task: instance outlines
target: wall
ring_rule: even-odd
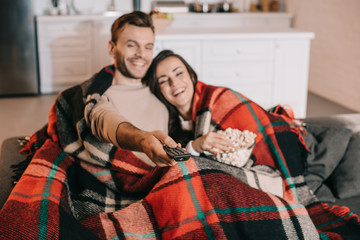
[[[287,0],[287,11],[295,15],[294,23],[294,27],[315,32],[315,38],[312,42],[311,47],[311,51],[309,77],[309,91],[319,95],[355,111],[360,112],[360,16],[360,0]]]

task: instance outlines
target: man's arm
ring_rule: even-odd
[[[117,146],[127,150],[144,152],[157,166],[167,166],[174,165],[175,161],[168,156],[163,149],[163,143],[170,147],[176,147],[177,145],[173,139],[161,131],[155,131],[149,132],[141,130],[132,125],[126,118],[119,114],[115,107],[108,101],[107,97],[103,96],[93,108],[89,116],[89,119],[87,123],[90,127],[93,134],[102,141],[109,142]]]
[[[121,148],[130,150],[135,151],[140,151],[145,153],[153,162],[159,166],[170,166],[175,164],[175,161],[166,154],[163,148],[163,144],[164,144],[170,147],[176,147],[177,145],[175,141],[170,137],[161,131],[155,131],[149,132],[141,130],[137,128],[128,122],[123,122],[118,125],[116,132],[117,136],[117,143]]]

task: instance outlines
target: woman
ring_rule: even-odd
[[[219,151],[226,151],[233,146],[232,145],[231,141],[222,134],[211,132],[204,135],[193,140],[192,107],[195,86],[198,82],[197,75],[190,65],[180,56],[169,50],[164,50],[155,57],[146,77],[143,79],[149,79],[148,85],[149,85],[151,91],[165,104],[168,109],[170,114],[169,122],[169,135],[179,142],[183,145],[187,143],[186,147],[187,151],[196,156],[205,151],[215,154]]]
[[[336,237],[336,233],[330,229],[328,223],[337,223],[349,216],[359,219],[344,209],[338,210],[318,201],[308,189],[302,175],[304,168],[304,157],[306,157],[306,149],[298,127],[293,120],[281,107],[272,108],[277,112],[270,113],[241,94],[226,88],[207,85],[197,80],[197,75],[182,57],[168,50],[164,50],[155,57],[143,81],[149,86],[151,91],[166,105],[170,113],[169,135],[179,142],[179,135],[184,141],[194,139],[191,146],[199,152],[206,151],[214,152],[213,147],[225,150],[230,144],[228,140],[221,135],[213,132],[219,129],[232,128],[242,130],[248,130],[256,133],[256,143],[252,153],[253,165],[242,168],[245,178],[238,182],[234,182],[223,173],[219,178],[212,174],[228,171],[218,164],[206,165],[202,169],[203,159],[199,158],[195,161],[182,164],[181,168],[190,176],[201,175],[210,176],[213,181],[208,182],[210,187],[216,187],[217,191],[209,190],[217,196],[214,204],[221,207],[224,199],[230,202],[231,212],[236,209],[241,211],[234,219],[243,219],[249,216],[254,216],[257,220],[247,221],[252,223],[256,222],[261,224],[261,228],[252,228],[245,225],[240,229],[254,229],[258,238],[264,231],[263,239],[267,238],[269,232],[286,226],[285,230],[281,230],[276,233],[277,237],[285,233],[284,239],[317,239],[319,234]],[[271,222],[267,230],[266,225],[258,221],[258,214],[253,211],[257,209],[266,215],[267,223]],[[234,183],[233,187],[249,185],[253,188],[244,188],[231,193],[226,191],[233,188],[228,184]],[[187,166],[193,166],[194,162],[200,173],[187,171]],[[273,203],[277,203],[273,209],[280,209],[281,213],[272,215],[273,210],[268,206]],[[264,179],[265,175],[277,178],[279,175],[281,183],[279,184],[269,178]],[[246,202],[239,207],[234,207],[240,199]],[[356,235],[358,230],[344,230]],[[329,216],[337,216],[337,220],[328,220]],[[224,216],[225,212],[221,212],[221,218],[231,219]],[[307,206],[306,210],[300,209],[302,205]],[[255,187],[262,190],[252,192]],[[298,228],[299,224],[305,224],[306,226]],[[265,185],[259,186],[261,179]],[[232,238],[241,238],[239,234]],[[257,204],[255,208],[251,208],[253,204]],[[314,221],[308,216],[309,212]],[[292,236],[298,234],[302,237]],[[185,129],[188,134],[183,134]],[[273,193],[268,195],[263,192]],[[232,176],[238,177],[242,174]],[[253,174],[257,175],[252,179]],[[319,228],[315,228],[314,223]],[[251,213],[246,211],[250,209]]]
[[[261,164],[275,167],[285,161],[290,162],[297,174],[304,169],[304,159],[307,153],[307,148],[300,133],[300,129],[281,107],[276,107],[277,113],[270,113],[243,95],[227,88],[207,85],[197,80],[197,74],[184,59],[170,50],[163,50],[154,59],[143,81],[150,89],[167,107],[170,113],[169,124],[169,135],[176,141],[181,143],[190,142],[186,148],[192,155],[191,146],[198,154],[207,151],[215,154],[219,151],[226,151],[232,147],[231,143],[224,135],[216,133],[216,130],[231,128],[242,130],[248,130],[256,133],[256,144],[253,151],[253,159]]]

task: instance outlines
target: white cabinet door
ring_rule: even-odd
[[[272,60],[274,47],[274,44],[272,40],[260,40],[256,39],[244,40],[234,39],[232,40],[208,40],[204,41],[203,46],[203,56],[202,60],[206,62],[212,62],[235,61],[244,60],[248,61],[257,60]]]
[[[68,87],[73,85],[78,84],[90,78],[94,72],[93,73],[92,60],[92,54],[84,52],[79,53],[75,52],[73,54],[59,55],[55,57],[49,53],[42,53],[40,61],[41,66],[47,66],[46,68],[42,68],[41,73],[41,93],[51,93],[58,92]]]
[[[274,66],[274,41],[270,39],[265,40],[253,39],[248,40],[240,39],[234,39],[232,40],[207,40],[203,42],[202,73],[202,78],[200,80],[212,85],[229,87],[236,91],[241,93],[265,108],[271,107],[272,103],[272,90]]]
[[[38,45],[40,80],[40,89],[41,93],[53,93],[58,92],[73,85],[80,83],[89,78],[90,78],[93,73],[93,38],[92,34],[93,30],[93,25],[91,21],[73,21],[67,22],[50,21],[46,22],[38,22]]]
[[[201,71],[201,41],[199,40],[185,40],[181,41],[171,40],[162,40],[160,36],[156,41],[155,49],[154,50],[154,54],[155,56],[162,50],[168,49],[181,56],[190,64],[198,75]]]
[[[108,65],[113,64],[113,60],[111,56],[109,55],[108,50],[108,42],[110,41],[111,37],[110,29],[113,22],[113,19],[106,19],[108,20],[98,21],[94,22],[94,29],[93,36],[95,48],[94,49],[94,56],[95,54],[94,63],[94,71],[97,71],[96,72],[100,70],[104,67]]]
[[[273,97],[274,103],[281,104],[289,104],[294,110],[295,118],[302,118],[306,117],[308,82],[308,71],[310,47],[310,40],[279,40],[276,42],[275,61],[275,79],[273,87],[274,96]]]

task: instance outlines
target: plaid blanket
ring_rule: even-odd
[[[161,168],[148,166],[128,151],[100,142],[90,136],[86,123],[86,114],[91,111],[91,107],[106,89],[101,83],[108,87],[112,72],[111,67],[107,67],[86,83],[61,93],[50,112],[48,126],[33,135],[25,149],[32,158],[31,162],[15,187],[0,213],[0,239],[269,239],[269,234],[277,239],[344,239],[359,235],[359,218],[344,207],[331,207],[316,200],[307,189],[300,173],[293,176],[286,157],[291,155],[291,151],[282,149],[286,143],[277,140],[286,133],[299,140],[296,130],[282,127],[291,124],[279,115],[266,113],[241,95],[232,92],[226,89],[207,91],[206,85],[199,83],[194,103],[197,112],[212,108],[223,97],[228,99],[223,116],[230,114],[226,109],[233,101],[241,113],[241,121],[261,123],[258,127],[265,140],[258,139],[254,154],[255,164],[269,166],[280,170],[284,180],[284,199],[251,187],[239,178],[238,173],[241,169],[214,162],[205,158],[191,158],[172,167]],[[212,115],[211,125],[223,127],[231,125],[215,111],[210,111]],[[209,100],[203,100],[208,93]],[[250,124],[252,131],[257,130]],[[262,146],[269,145],[268,150]],[[298,150],[297,156],[303,150]]]

